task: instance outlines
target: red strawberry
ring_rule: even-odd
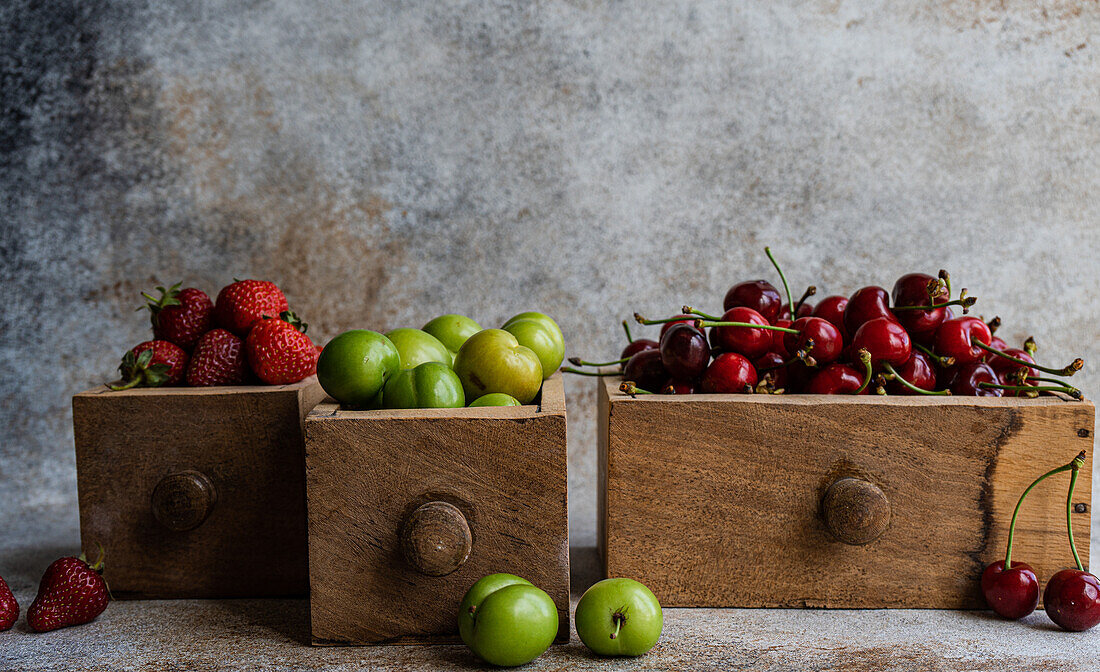
[[[236,281],[219,291],[214,310],[214,318],[218,325],[243,338],[255,324],[265,317],[277,317],[283,312],[288,310],[288,302],[282,291],[273,282],[254,280]]]
[[[179,289],[182,283],[177,283],[168,289],[158,286],[161,296],[158,300],[147,293],[141,293],[147,300],[147,307],[150,311],[154,334],[157,339],[169,341],[189,352],[196,344],[202,335],[208,331],[212,322],[213,304],[208,295],[199,289],[191,288]]]
[[[178,346],[168,341],[154,340],[141,343],[125,354],[119,368],[122,378],[122,385],[108,385],[113,390],[123,390],[141,386],[154,387],[176,385],[182,381],[187,364],[188,354]]]
[[[27,622],[31,629],[42,632],[90,622],[105,610],[110,596],[101,574],[103,567],[102,555],[94,565],[89,565],[82,554],[80,558],[68,557],[58,559],[48,567],[40,583],[38,594],[27,612]]]
[[[186,383],[191,386],[207,386],[240,384],[244,381],[246,363],[242,339],[223,329],[215,329],[203,334],[191,356],[186,375]]]
[[[297,382],[315,373],[319,353],[310,339],[304,332],[307,326],[301,323],[291,311],[284,311],[278,319],[265,319],[255,325],[249,333],[245,343],[246,351],[251,368],[262,381],[269,384],[288,384]]]
[[[0,631],[4,631],[10,629],[17,619],[19,615],[20,609],[17,601],[14,595],[2,577],[0,577]]]

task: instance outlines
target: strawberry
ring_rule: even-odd
[[[141,386],[153,387],[175,385],[182,381],[186,367],[188,356],[186,352],[178,346],[168,341],[154,340],[141,343],[124,355],[119,370],[122,377],[120,385],[107,385],[113,390],[123,390]]]
[[[208,386],[241,384],[244,380],[246,363],[242,339],[221,328],[209,331],[202,336],[191,356],[186,375],[186,383],[191,386]]]
[[[32,630],[43,632],[90,622],[105,610],[109,599],[106,583],[102,577],[103,562],[102,553],[98,561],[90,566],[82,554],[79,558],[69,557],[58,559],[48,567],[41,580],[38,593],[27,612],[27,623]]]
[[[20,609],[17,601],[14,595],[2,577],[0,577],[0,631],[4,631],[10,629],[17,619],[19,615]]]
[[[141,294],[147,301],[146,307],[150,310],[155,339],[170,341],[188,352],[194,347],[202,335],[208,331],[212,322],[213,304],[208,295],[199,289],[191,288],[179,289],[182,283],[177,283],[166,289],[160,286],[156,288],[162,294],[158,300],[146,292]]]
[[[288,384],[297,382],[315,373],[319,353],[310,339],[304,332],[307,326],[301,323],[291,311],[284,311],[278,319],[271,318],[263,320],[252,328],[244,342],[249,363],[252,369],[261,380],[269,384]]]
[[[214,318],[217,324],[238,336],[245,337],[253,326],[265,317],[277,317],[284,311],[288,311],[288,302],[282,291],[273,282],[254,280],[241,280],[233,283],[225,287],[219,292],[214,309]]]

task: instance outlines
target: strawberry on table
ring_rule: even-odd
[[[154,387],[176,385],[183,380],[188,359],[187,353],[181,348],[173,343],[163,340],[153,340],[140,343],[124,355],[119,369],[121,376],[121,384],[108,386],[113,390],[123,390],[141,386]]]
[[[238,336],[245,337],[251,328],[265,317],[277,317],[289,308],[285,295],[273,282],[248,279],[236,281],[222,289],[218,294],[214,309],[214,318],[217,324]]]
[[[4,631],[10,629],[16,621],[19,615],[20,609],[17,601],[14,595],[2,577],[0,577],[0,631]]]
[[[253,327],[246,338],[245,347],[251,369],[263,382],[270,384],[288,384],[297,382],[315,373],[319,353],[309,337],[304,334],[307,325],[301,323],[292,311],[283,311],[278,318],[264,319]]]
[[[59,558],[48,567],[42,578],[37,595],[27,612],[27,623],[32,630],[43,632],[90,622],[105,610],[110,596],[101,574],[103,567],[102,552],[100,558],[91,566],[83,556]]]
[[[244,383],[246,369],[246,361],[242,339],[224,329],[217,328],[208,332],[201,337],[191,356],[186,375],[186,383],[190,386],[234,385]]]
[[[210,329],[214,306],[209,296],[201,290],[194,288],[179,289],[182,283],[177,283],[166,289],[160,286],[156,288],[161,294],[160,298],[155,298],[146,292],[141,295],[146,298],[155,337],[160,340],[167,340],[188,351],[194,347],[202,335]]]

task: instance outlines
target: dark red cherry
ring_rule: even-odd
[[[741,354],[750,359],[757,357],[769,351],[772,346],[772,330],[746,327],[726,326],[717,326],[710,329],[711,340],[713,344],[723,352],[735,352]],[[744,307],[735,307],[726,311],[720,321],[740,322],[765,326],[771,326],[767,320],[755,310]]]
[[[893,307],[936,305],[947,302],[949,298],[947,288],[941,284],[937,285],[938,278],[922,273],[912,273],[901,276],[895,283],[892,293]],[[906,310],[894,311],[896,318],[906,329],[913,340],[923,344],[929,343],[934,338],[936,330],[946,317],[946,306],[927,310]],[[936,288],[934,295],[930,295],[929,290],[930,285]]]
[[[781,302],[779,293],[772,284],[764,280],[753,280],[739,283],[730,288],[725,296],[723,303],[723,310],[727,311],[735,307],[746,307],[756,311],[771,323],[775,321],[779,313]]]
[[[676,323],[664,333],[661,339],[659,349],[662,361],[671,378],[685,380],[696,378],[706,370],[710,359],[710,350],[706,337],[702,331],[689,324]]]
[[[981,589],[987,603],[994,612],[1006,619],[1017,620],[1032,613],[1037,606],[1039,598],[1039,583],[1032,567],[1025,563],[1012,561],[1010,570],[1004,570],[1004,560],[999,560],[986,567],[981,576]]]
[[[1063,569],[1056,573],[1048,580],[1043,596],[1044,608],[1050,619],[1066,631],[1085,631],[1100,623],[1100,581],[1091,573],[1077,569]]]
[[[723,353],[714,359],[703,375],[701,382],[701,389],[706,393],[726,394],[751,392],[758,382],[757,372],[748,359],[737,353]]]
[[[798,308],[797,313],[798,313],[797,318],[813,316],[813,306],[807,302],[803,302]],[[790,309],[788,304],[784,303],[781,307],[778,315],[777,320],[790,320]]]
[[[784,356],[779,353],[772,351],[758,357],[752,362],[760,379],[770,376],[772,383],[775,388],[781,388],[786,389],[788,381],[788,370],[791,365],[784,365],[785,361]]]
[[[895,367],[897,374],[917,387],[925,390],[932,391],[936,389],[937,378],[935,367],[926,355],[918,350],[913,350],[910,358],[902,364]],[[890,380],[887,386],[887,390],[890,394],[911,395],[919,394],[896,380]]]
[[[1022,369],[1028,369],[1027,376],[1032,377],[1041,375],[1036,369],[1030,367],[1026,367],[1003,357],[998,356],[992,353],[986,353],[992,357],[992,360],[987,362],[998,374],[1008,377]],[[1035,362],[1031,355],[1027,351],[1017,348],[1000,349],[1007,354],[1030,363],[1034,364]],[[996,346],[991,344],[991,348]],[[998,340],[995,336],[993,339]]]
[[[889,307],[889,295],[885,289],[877,286],[868,286],[858,290],[850,297],[847,305],[844,310],[843,319],[846,332],[852,335],[867,321],[881,317],[895,318]]]
[[[788,352],[785,343],[786,332],[775,330],[771,330],[772,344],[770,350],[783,355],[786,357],[790,357],[792,353]],[[784,319],[779,319],[775,321],[774,326],[787,328],[791,328],[791,321]]]
[[[991,335],[991,339],[989,345],[993,348],[1002,351],[1008,350],[1009,345],[1002,339],[995,335]],[[990,352],[984,352],[984,361],[991,364],[995,361],[1004,359]]]
[[[809,382],[804,391],[809,394],[853,394],[862,386],[863,376],[854,369],[844,364],[833,363],[821,369]],[[867,394],[871,387],[867,387],[861,394]]]
[[[652,392],[659,391],[669,379],[669,375],[662,361],[660,349],[648,349],[634,354],[626,363],[623,370],[623,380],[632,381],[641,389]]]
[[[660,337],[662,337],[674,326],[678,324],[687,324],[693,326],[698,317],[696,316],[681,314],[673,316],[674,321],[663,323],[660,330]],[[677,318],[684,318],[682,319],[675,319]]]
[[[822,318],[836,326],[846,342],[849,340],[849,334],[844,325],[843,313],[849,302],[847,297],[835,295],[823,298],[814,308],[812,312],[812,316]]]
[[[789,327],[798,330],[797,334],[785,333],[784,342],[784,348],[789,352],[794,353],[807,348],[808,341],[813,340],[813,347],[808,349],[808,354],[815,359],[818,364],[823,365],[833,362],[840,356],[844,346],[840,332],[835,326],[823,319],[814,317],[802,317],[794,321]]]
[[[934,340],[934,350],[938,355],[954,357],[957,364],[966,364],[978,362],[984,358],[986,351],[974,344],[974,340],[988,345],[991,339],[988,326],[981,320],[975,317],[967,316],[963,316],[956,318],[946,319],[937,330]]]
[[[984,387],[979,383],[1001,384],[993,368],[983,362],[973,362],[956,366],[948,386],[953,395],[966,396],[982,396],[999,397],[1003,395],[1003,389]]]
[[[900,365],[908,360],[912,352],[912,345],[909,335],[902,325],[890,317],[879,317],[868,321],[861,325],[852,338],[851,345],[852,352],[857,352],[861,349],[865,349],[870,353],[873,366],[877,366],[883,363],[894,365]]]
[[[637,339],[627,344],[621,352],[620,359],[627,359],[644,350],[656,349],[660,346],[658,342],[650,339]]]
[[[697,381],[683,381],[672,379],[661,390],[662,394],[670,395],[685,394],[693,394],[697,392],[698,386]]]

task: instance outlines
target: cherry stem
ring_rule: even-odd
[[[560,371],[564,373],[569,373],[577,375],[597,377],[619,376],[622,372],[598,372],[584,371],[568,367],[561,367]]]
[[[629,344],[635,340],[632,337],[629,327],[628,322],[629,321],[624,319],[622,322],[622,326],[625,332]]]
[[[1037,392],[1061,392],[1079,400],[1081,399],[1081,392],[1076,388],[1069,386],[1042,386],[1020,385],[1007,385],[985,382],[981,382],[977,384],[981,387],[999,389],[1010,391]]]
[[[1068,387],[1072,387],[1067,383],[1060,379],[1056,378],[1033,376],[1026,376],[1024,380],[1033,381],[1038,381],[1054,383]]]
[[[690,306],[686,305],[682,307],[682,312],[686,314],[699,316],[707,320],[719,321],[723,318],[702,312]]]
[[[623,381],[619,388],[620,391],[634,397],[638,394],[646,394],[651,395],[655,393],[639,388],[636,385],[633,381]]]
[[[951,282],[950,275],[947,270],[941,269],[938,274],[938,277],[942,280],[947,291],[947,298],[950,299],[951,293]]]
[[[892,311],[907,310],[931,310],[953,305],[959,305],[963,307],[963,314],[967,313],[969,308],[973,306],[977,299],[976,297],[966,297],[964,288],[963,292],[964,296],[959,299],[949,301],[933,305],[907,306],[895,306]]]
[[[1066,509],[1067,521],[1067,530],[1071,549],[1077,569],[1081,571],[1085,571],[1076,547],[1073,535],[1072,522],[1072,501],[1073,495],[1080,469],[1083,465],[1085,457],[1084,450],[1071,463],[1072,467],[1071,476],[1068,492]]]
[[[1039,477],[1028,486],[1020,497],[1015,508],[1011,519],[1004,564],[1004,569],[1007,570],[1011,568],[1011,558],[1014,535],[1014,530],[1019,511],[1023,502],[1026,497],[1034,487],[1047,478],[1058,473],[1073,469],[1078,460],[1083,461],[1085,454],[1083,450],[1071,463],[1055,468]]]
[[[652,320],[644,317],[635,312],[634,317],[637,322],[644,325],[648,325],[663,324],[673,322],[679,322],[681,321],[686,322],[690,321],[682,317],[676,317]]]
[[[706,320],[696,320],[694,325],[698,328],[707,327],[736,327],[751,328],[778,331],[786,333],[799,334],[800,330],[772,325],[763,325],[750,323]]]
[[[940,356],[936,354],[929,348],[917,343],[913,343],[913,346],[930,358],[939,366],[943,368],[948,368],[955,365],[956,362],[954,357],[946,356]]]
[[[1029,336],[1024,343],[1024,350],[1030,354],[1033,358],[1037,349],[1037,344],[1033,336]]]
[[[929,391],[914,385],[899,375],[889,362],[882,362],[882,367],[896,380],[908,388],[921,394],[933,396],[951,396],[950,390]]]
[[[775,268],[782,281],[787,298],[787,306],[793,309],[794,303],[792,300],[787,280],[779,265],[776,261],[769,247],[765,247],[765,253]],[[793,321],[795,315],[793,311],[791,316]]]
[[[606,366],[611,366],[627,362],[630,358],[628,357],[606,362],[595,363],[586,361],[577,357],[573,357],[568,359],[570,363],[576,366],[601,367]]]
[[[792,322],[796,318],[798,311],[809,297],[815,295],[817,290],[816,286],[811,285],[806,290],[798,302],[796,306],[791,309],[791,318]]]
[[[1065,376],[1072,376],[1083,367],[1084,363],[1082,359],[1078,358],[1062,369],[1055,369],[1043,366],[1014,357],[994,348],[976,339],[971,339],[972,344],[978,346],[979,348],[1026,367],[1033,368],[1050,374]]]
[[[865,368],[865,374],[864,379],[861,385],[853,394],[858,395],[862,394],[867,388],[869,385],[873,375],[873,368],[869,351],[862,347],[858,352],[859,359],[863,364]]]
[[[995,316],[995,317],[986,323],[989,329],[991,334],[994,334],[999,327],[1001,326],[1002,322],[1001,318],[999,316]]]

